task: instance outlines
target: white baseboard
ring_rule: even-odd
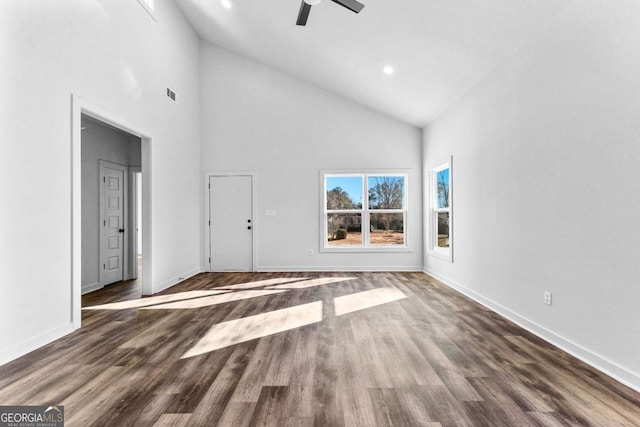
[[[160,292],[169,288],[200,273],[204,272],[204,270],[200,268],[196,268],[189,271],[179,276],[179,277],[162,282],[158,285],[153,286],[153,290],[154,294]]]
[[[450,287],[509,320],[558,348],[568,353],[619,382],[635,390],[640,392],[640,374],[636,373],[585,348],[569,339],[565,338],[546,328],[477,293],[454,281],[429,270],[422,270],[427,274],[435,278]]]
[[[422,266],[377,266],[373,267],[365,266],[366,267],[358,266],[258,266],[256,272],[329,272],[333,271],[340,272],[422,272],[423,270]]]
[[[83,285],[81,290],[81,294],[84,295],[91,292],[101,289],[104,287],[98,282],[95,283],[87,285]]]
[[[73,323],[70,322],[56,328],[12,346],[4,350],[0,351],[0,365],[3,365],[9,362],[25,355],[58,339],[74,331],[75,329]]]

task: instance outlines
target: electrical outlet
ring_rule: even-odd
[[[552,293],[549,291],[545,291],[544,294],[544,303],[547,305],[552,305]]]
[[[309,249],[309,256],[313,256],[314,255],[314,251],[313,249]]]

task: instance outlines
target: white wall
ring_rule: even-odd
[[[263,270],[384,269],[422,269],[421,133],[418,129],[378,114],[335,95],[308,85],[268,67],[210,44],[201,42],[201,103],[202,171],[231,170],[251,170],[257,173],[257,213],[255,235],[257,239],[258,269]],[[338,254],[318,253],[320,245],[320,169],[377,169],[400,168],[409,170],[410,199],[409,226],[411,252],[386,254]],[[208,248],[207,235],[203,232],[203,265],[207,266]],[[265,216],[265,210],[275,210],[278,216]],[[314,249],[315,255],[309,256],[309,249]]]
[[[198,62],[198,40],[172,1],[156,0],[156,23],[135,0],[67,0],[59,3],[42,0],[4,0],[0,17],[0,86],[3,95],[0,104],[0,191],[3,207],[0,220],[0,363],[22,354],[71,330],[70,316],[71,310],[71,95],[76,95],[143,129],[153,138],[151,144],[153,286],[156,290],[174,283],[178,277],[199,271],[200,213]],[[167,86],[178,94],[178,103],[169,100],[165,94]]]
[[[83,293],[100,288],[99,261],[100,230],[99,226],[100,166],[99,160],[103,160],[129,167],[141,167],[141,142],[139,138],[118,131],[93,120],[82,118],[82,145],[81,149],[82,157],[82,250],[81,254],[82,262],[82,279],[81,283]],[[128,182],[129,189],[134,184]],[[129,204],[129,210],[133,206]],[[129,273],[125,272],[125,278]]]
[[[636,1],[602,1],[574,2],[535,42],[528,44],[425,130],[425,165],[451,154],[454,158],[454,264],[428,256],[425,269],[504,314],[640,390],[640,262],[640,119],[640,25],[640,3]],[[553,306],[543,305],[543,291],[553,291]]]

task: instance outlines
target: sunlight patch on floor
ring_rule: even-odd
[[[312,279],[293,283],[284,284],[275,286],[269,286],[268,289],[302,289],[310,287],[332,284],[354,279],[356,277],[329,277],[325,278]]]
[[[297,277],[295,278],[280,278],[268,279],[257,281],[238,284],[218,287],[217,289],[223,290],[230,289],[234,290],[237,289],[250,289],[259,287],[276,285],[280,284],[285,283],[295,282],[308,279],[305,277]]]
[[[155,296],[139,299],[119,302],[99,305],[88,307],[84,307],[83,310],[119,310],[133,308],[140,308],[169,302],[185,300],[220,294],[228,292],[223,290],[196,290],[192,291],[187,291],[174,294]]]
[[[334,305],[336,317],[346,314],[385,304],[402,299],[407,297],[402,292],[395,288],[380,288],[359,292],[354,294],[346,295],[334,298]]]
[[[167,309],[190,309],[199,308],[216,305],[229,302],[253,298],[285,292],[287,290],[243,290],[245,291],[233,292],[229,292],[217,295],[186,300],[167,303],[143,308],[144,310]]]
[[[304,277],[294,278],[277,278],[231,285],[209,290],[195,290],[166,295],[155,296],[134,300],[84,307],[83,310],[118,310],[134,308],[151,309],[188,309],[205,307],[218,304],[280,293],[288,290],[303,289],[311,287],[332,284],[354,279],[353,277],[332,277],[313,279],[308,279]],[[251,290],[258,287],[267,287],[262,290]],[[232,292],[239,289],[239,292]]]
[[[280,278],[237,284],[210,290],[196,290],[100,305],[83,308],[87,310],[115,310],[137,308],[148,310],[196,309],[231,302],[290,292],[295,290],[338,283],[354,279],[354,277],[330,277],[311,279],[301,278]],[[323,301],[313,302],[212,325],[205,335],[189,350],[183,355],[182,359],[193,357],[226,347],[323,321]],[[333,298],[335,315],[339,316],[397,301],[407,297],[396,288],[378,288]],[[265,287],[265,289],[253,289],[257,287]]]
[[[204,354],[222,348],[259,338],[283,332],[322,321],[322,301],[309,303],[225,322],[212,326],[205,336],[201,338],[197,344],[183,355],[180,359],[184,359]]]

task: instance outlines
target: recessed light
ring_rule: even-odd
[[[383,73],[387,75],[390,75],[394,73],[394,71],[393,67],[389,66],[385,66],[383,69]]]
[[[231,0],[221,0],[221,3],[224,8],[231,9],[232,5],[230,1]]]

